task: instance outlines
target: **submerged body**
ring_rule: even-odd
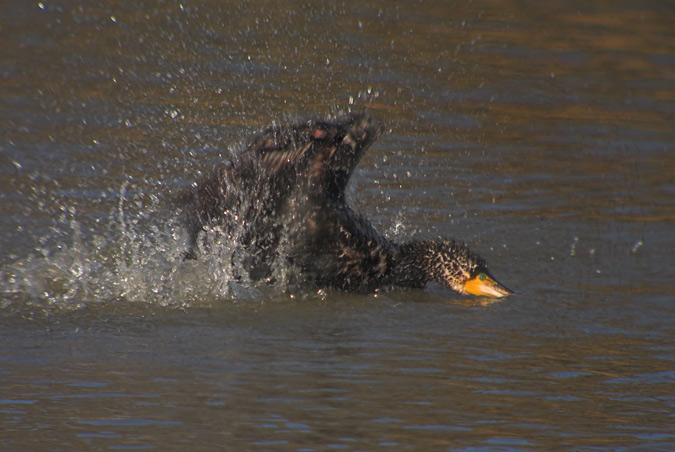
[[[215,228],[238,244],[238,262],[252,281],[273,280],[273,269],[280,259],[289,270],[292,284],[359,292],[367,292],[386,287],[422,288],[430,281],[436,281],[459,293],[500,297],[512,293],[488,274],[486,262],[464,245],[449,240],[421,241],[399,244],[388,240],[377,232],[369,222],[346,203],[345,188],[354,169],[365,151],[382,132],[381,127],[367,115],[352,114],[334,120],[312,121],[286,127],[272,127],[262,133],[241,153],[200,183],[185,201],[185,214],[190,243],[186,258],[198,258],[203,230]]]

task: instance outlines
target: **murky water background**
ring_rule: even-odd
[[[0,17],[0,449],[5,450],[478,450],[675,450],[675,233],[675,12],[670,1],[524,2],[462,1],[378,2],[109,2],[101,5],[64,0],[35,2],[9,1]],[[338,293],[289,295],[230,282],[215,262],[181,264],[167,194],[193,182],[251,134],[272,123],[349,109],[367,109],[391,128],[364,158],[349,187],[351,200],[391,237],[453,236],[466,241],[487,258],[496,277],[521,294],[496,303],[460,297],[436,287],[366,296]]]

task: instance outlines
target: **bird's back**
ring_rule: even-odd
[[[372,262],[378,265],[383,258],[378,236],[367,221],[352,211],[345,201],[345,186],[364,152],[381,132],[381,127],[367,115],[352,114],[331,120],[314,120],[290,126],[273,126],[255,137],[245,150],[201,182],[188,198],[185,214],[191,241],[190,257],[197,257],[198,238],[204,229],[217,225],[226,235],[235,230],[234,239],[239,241],[240,250],[247,255],[241,260],[253,280],[269,277],[274,261],[281,256],[300,270],[304,278],[315,280],[325,279],[331,287],[339,280],[348,285],[361,285],[348,276],[355,271],[368,274],[369,268],[355,268]]]

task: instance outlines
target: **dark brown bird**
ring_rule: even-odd
[[[346,202],[345,189],[350,177],[363,154],[382,132],[381,126],[365,114],[350,114],[331,120],[313,120],[287,127],[273,126],[254,138],[245,150],[204,180],[186,197],[184,212],[190,246],[185,258],[198,258],[200,248],[204,250],[204,231],[216,229],[229,240],[236,241],[236,266],[252,281],[274,281],[273,268],[281,263],[294,285],[359,292],[367,292],[390,287],[423,288],[429,281],[435,281],[459,293],[502,298],[514,292],[497,282],[488,271],[487,263],[479,255],[453,240],[427,240],[398,244],[379,234],[365,217],[354,211]]]

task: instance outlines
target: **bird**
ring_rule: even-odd
[[[465,244],[454,239],[416,240],[399,243],[377,232],[365,216],[351,207],[346,198],[345,189],[357,165],[367,149],[383,132],[383,126],[368,113],[351,112],[325,119],[312,119],[302,122],[271,126],[255,136],[243,150],[215,168],[212,173],[193,185],[181,198],[181,219],[188,238],[185,260],[198,259],[209,250],[206,231],[216,231],[227,241],[235,242],[230,264],[237,268],[238,275],[256,283],[263,280],[274,285],[278,274],[273,271],[281,265],[288,276],[286,283],[294,286],[362,293],[398,288],[421,289],[432,281],[459,294],[499,298],[515,293],[492,277],[485,259]]]

